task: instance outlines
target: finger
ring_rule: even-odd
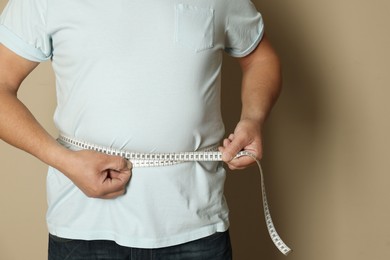
[[[226,145],[222,155],[222,160],[226,162],[230,162],[236,155],[239,151],[240,151],[247,145],[244,138],[240,138],[239,136],[236,136]]]
[[[226,147],[232,142],[228,139],[224,139],[223,144],[224,147]]]
[[[130,169],[126,168],[126,169],[119,171],[112,170],[108,170],[108,174],[107,178],[111,179],[112,181],[112,185],[120,185],[120,183],[122,183],[127,184],[131,178],[132,172]]]
[[[132,162],[129,160],[125,160],[126,162],[126,167],[130,170],[132,170],[133,166]]]
[[[113,179],[115,178],[120,179],[124,181],[128,181],[125,179],[129,177],[129,174],[131,177],[131,170],[127,168],[126,169],[119,171],[120,172],[113,170],[107,170],[108,174],[109,175],[105,177]]]
[[[110,175],[114,177],[107,177],[102,184],[102,193],[101,191],[102,196],[106,196],[108,194],[114,193],[118,193],[122,194],[125,192],[128,181],[129,182],[131,175],[131,173],[128,169],[127,172],[110,172]]]
[[[241,170],[246,168],[251,165],[255,163],[255,161],[252,157],[246,156],[241,156],[243,157],[235,158],[229,162],[227,164],[229,168],[229,169],[234,170]]]
[[[110,169],[118,171],[118,172],[127,169],[132,169],[132,165],[130,161],[123,158],[119,156],[112,156],[108,155],[106,156],[105,167],[106,169]]]
[[[132,171],[128,169],[122,171],[117,174],[115,179],[116,179],[121,182],[122,182],[126,185],[130,180],[132,175]]]

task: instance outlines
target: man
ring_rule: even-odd
[[[241,118],[234,132],[225,139],[219,148],[225,161],[231,169],[243,169],[254,162],[251,158],[232,159],[239,150],[247,150],[262,158],[261,129],[279,93],[280,85],[280,66],[276,55],[264,34],[262,17],[249,0],[174,0],[168,1],[146,0],[125,1],[67,0],[10,0],[1,17],[0,36],[0,137],[5,141],[35,156],[50,166],[47,179],[48,199],[49,259],[231,259],[231,250],[228,232],[228,210],[223,194],[225,171],[218,162],[183,163],[171,166],[134,169],[124,158],[86,150],[77,151],[74,147],[61,145],[43,129],[17,97],[17,92],[21,83],[40,62],[50,59],[56,76],[58,104],[54,118],[60,133],[98,145],[138,152],[176,152],[199,151],[219,143],[225,134],[220,111],[220,76],[223,50],[238,59],[243,73]]]

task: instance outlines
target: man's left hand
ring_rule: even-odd
[[[221,147],[219,147],[219,151],[222,152],[222,159],[228,166],[231,170],[244,169],[253,164],[254,162],[253,158],[245,156],[239,158],[235,158],[236,154],[241,151],[244,150],[254,154],[257,159],[261,159],[262,155],[262,145],[261,128],[261,124],[256,120],[246,119],[242,119],[237,125],[233,133],[228,136],[228,138],[224,139]]]

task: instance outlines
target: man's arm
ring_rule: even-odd
[[[242,107],[241,118],[234,131],[223,142],[223,146],[219,148],[223,155],[223,159],[228,165],[230,169],[243,169],[253,163],[253,159],[248,157],[242,157],[238,159],[231,159],[241,150],[246,150],[253,153],[260,160],[262,156],[262,128],[266,119],[279,95],[281,87],[281,71],[279,59],[267,38],[264,36],[257,48],[248,56],[238,59],[243,73],[241,97],[242,99]]]
[[[124,194],[127,183],[131,175],[130,166],[125,160],[120,157],[110,156],[90,151],[81,151],[77,152],[71,151],[59,145],[37,121],[31,113],[17,97],[17,93],[22,82],[39,64],[28,60],[19,56],[0,44],[0,139],[35,156],[42,161],[58,169],[74,182],[87,196],[103,198],[113,198],[118,196]]]

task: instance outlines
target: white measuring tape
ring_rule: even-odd
[[[201,151],[193,152],[167,153],[146,153],[132,152],[96,145],[60,134],[57,140],[59,143],[71,145],[80,149],[92,150],[110,155],[120,156],[132,162],[133,167],[144,167],[167,166],[184,162],[207,161],[222,161],[222,154],[214,147],[205,149]],[[262,197],[265,219],[268,231],[271,238],[276,247],[285,255],[287,255],[292,251],[282,240],[275,229],[271,216],[267,200],[263,174],[261,165],[259,161],[252,153],[245,151],[241,151],[234,157],[236,158],[244,156],[248,156],[252,158],[256,161],[261,175],[261,181]]]

